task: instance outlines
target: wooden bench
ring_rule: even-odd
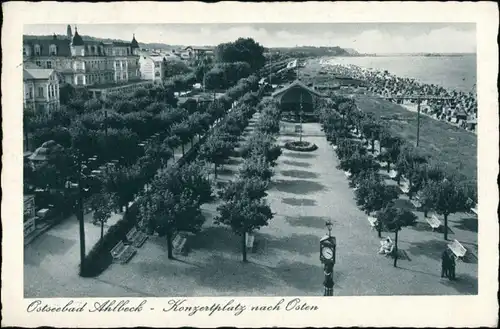
[[[426,218],[426,220],[431,227],[433,231],[434,231],[439,228],[442,224],[440,219],[434,214],[429,217]]]
[[[452,243],[448,244],[448,247],[453,253],[457,259],[463,259],[467,251],[465,247],[457,240],[455,238]]]
[[[410,190],[409,185],[410,184],[402,183],[402,185],[400,187],[401,191],[406,194],[408,194]]]
[[[128,232],[126,236],[128,241],[135,247],[138,248],[142,246],[148,238],[148,236],[143,232],[139,231],[134,227]]]
[[[172,243],[173,248],[176,252],[185,254],[187,251],[187,237],[181,234],[177,234],[174,239]]]
[[[135,255],[136,251],[133,247],[124,244],[121,240],[116,246],[112,248],[110,252],[113,258],[113,262],[123,264],[127,263],[131,258]]]
[[[372,216],[368,216],[367,219],[368,220],[372,230],[375,229],[375,228],[377,224],[378,219]]]
[[[419,209],[422,205],[417,199],[413,199],[412,201],[411,199],[411,202],[416,209]]]

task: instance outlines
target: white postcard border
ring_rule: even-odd
[[[30,327],[41,326],[96,327],[143,326],[166,327],[184,326],[205,327],[224,326],[247,327],[276,326],[290,327],[367,326],[461,327],[472,326],[494,326],[497,322],[498,219],[496,211],[498,204],[498,190],[495,182],[498,174],[498,95],[496,84],[498,70],[496,37],[498,29],[498,9],[494,3],[399,2],[379,3],[358,2],[260,3],[227,3],[209,4],[192,2],[178,3],[130,2],[108,3],[66,3],[46,2],[40,3],[10,2],[3,5],[4,21],[2,32],[3,65],[2,70],[3,155],[2,188],[3,192],[2,207],[3,240],[2,245],[2,310],[3,324]],[[333,298],[311,297],[300,297],[301,301],[319,308],[315,311],[287,311],[282,307],[280,311],[243,312],[236,317],[230,312],[219,312],[210,316],[201,313],[190,316],[184,313],[161,312],[171,298],[147,298],[145,309],[139,313],[28,313],[26,309],[31,300],[23,299],[23,256],[23,235],[21,221],[15,220],[22,217],[22,110],[22,63],[21,44],[23,24],[144,23],[221,23],[305,22],[475,22],[477,27],[477,83],[479,111],[478,148],[479,216],[479,287],[477,296],[437,296],[337,297]],[[211,298],[186,298],[190,305],[210,305],[217,302],[223,304],[232,299],[246,305],[276,305],[282,297],[237,297]],[[43,301],[63,305],[71,299],[57,298]],[[90,299],[77,299],[92,305],[98,299]],[[131,303],[141,303],[142,298],[131,298]],[[284,305],[294,298],[285,296]]]

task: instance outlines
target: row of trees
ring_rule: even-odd
[[[273,214],[265,198],[267,189],[273,174],[271,167],[275,165],[277,159],[281,153],[281,149],[275,142],[274,134],[276,131],[268,131],[266,122],[277,120],[279,130],[279,112],[272,102],[259,103],[261,114],[254,133],[241,148],[241,155],[245,160],[235,181],[230,182],[221,193],[220,197],[225,202],[218,207],[219,215],[215,218],[215,223],[229,225],[241,238],[242,253],[243,261],[247,261],[246,236],[265,225],[273,218]]]
[[[415,224],[416,218],[412,212],[394,207],[394,202],[399,196],[400,191],[398,187],[385,185],[379,173],[380,163],[384,164],[389,173],[392,165],[398,185],[403,180],[407,187],[410,199],[417,195],[424,209],[426,217],[428,211],[433,210],[444,217],[444,239],[447,239],[448,216],[453,213],[467,210],[471,208],[470,200],[474,198],[473,190],[454,175],[448,173],[441,167],[431,163],[429,157],[413,147],[397,136],[391,136],[388,127],[383,123],[375,119],[371,113],[364,113],[357,110],[353,100],[340,98],[320,109],[319,116],[328,139],[334,146],[340,161],[339,168],[349,173],[350,185],[355,188],[357,204],[367,213],[377,212],[379,237],[383,227],[395,233],[397,242],[397,233],[402,227]],[[375,149],[377,142],[379,147]],[[359,138],[354,139],[352,135]]]

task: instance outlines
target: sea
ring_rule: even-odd
[[[449,90],[454,90],[466,92],[475,91],[477,76],[476,54],[464,54],[466,55],[440,56],[412,56],[404,55],[400,56],[354,57],[333,57],[328,59],[328,62],[334,64],[351,64],[366,68],[370,68],[383,71],[385,70],[394,75],[401,77],[413,78],[423,83],[439,85]]]

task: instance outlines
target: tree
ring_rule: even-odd
[[[214,170],[215,180],[217,177],[217,167],[223,164],[225,159],[229,157],[234,148],[234,145],[232,141],[228,140],[224,134],[216,132],[208,137],[204,144],[201,146],[200,153],[200,157],[214,164]]]
[[[273,173],[265,159],[265,157],[255,152],[248,160],[244,162],[242,167],[239,172],[239,174],[242,178],[246,178],[257,177],[264,181],[268,181],[272,178]]]
[[[223,190],[220,195],[223,200],[228,201],[235,199],[247,198],[252,200],[256,200],[261,199],[267,196],[266,191],[268,187],[268,182],[262,180],[254,176],[255,177],[243,178],[239,178],[234,181],[230,181]]]
[[[361,181],[360,180],[357,190],[355,191],[357,203],[367,213],[372,213],[370,212],[381,210],[396,199],[397,199],[399,194],[398,189],[394,186],[388,186],[383,183],[380,179],[374,178],[373,176]]]
[[[389,172],[391,164],[396,163],[399,157],[400,152],[402,147],[404,143],[403,139],[396,137],[391,137],[383,136],[381,139],[380,145],[386,149],[380,153],[380,159],[387,162],[387,172]]]
[[[170,77],[184,74],[189,73],[192,71],[183,61],[177,60],[172,60],[170,61],[164,61],[165,65],[164,76],[166,77]]]
[[[100,239],[103,239],[104,233],[104,225],[108,220],[111,216],[114,205],[114,196],[104,190],[99,193],[92,195],[90,202],[90,205],[93,212],[93,217],[94,223],[100,223],[101,229],[101,235]]]
[[[238,38],[235,42],[223,43],[217,46],[215,50],[215,57],[218,62],[232,63],[233,62],[247,62],[254,72],[264,66],[266,60],[263,54],[265,48],[251,38]]]
[[[224,203],[217,208],[219,215],[213,220],[218,224],[224,224],[230,226],[235,233],[241,236],[242,246],[243,262],[247,262],[246,245],[246,234],[260,228],[260,227],[268,225],[269,220],[273,218],[273,214],[268,204],[263,200],[258,200],[247,198],[240,198],[236,199],[232,199]]]
[[[391,232],[395,233],[395,241],[393,253],[394,261],[394,267],[397,267],[398,253],[398,233],[403,227],[410,226],[414,225],[417,219],[415,215],[410,211],[406,209],[396,208],[392,206],[388,206],[382,211],[378,215],[378,221],[380,221],[381,225]]]
[[[171,129],[171,134],[179,137],[180,142],[181,141],[182,154],[184,157],[185,151],[185,144],[189,142],[193,137],[194,134],[192,128],[189,124],[189,120],[184,120],[183,122],[177,123],[174,124]]]
[[[164,142],[172,151],[172,157],[175,162],[175,148],[176,148],[182,144],[182,142],[178,135],[169,135],[164,141]]]
[[[362,172],[367,171],[377,171],[380,167],[378,163],[371,157],[369,155],[363,154],[356,152],[347,157],[340,160],[339,168],[345,171],[349,171],[353,176],[355,176]]]
[[[422,192],[423,198],[428,206],[444,217],[444,239],[447,240],[448,235],[448,217],[450,214],[468,210],[469,203],[467,193],[463,186],[459,185],[453,178],[449,179],[445,179],[441,181],[428,181]]]

